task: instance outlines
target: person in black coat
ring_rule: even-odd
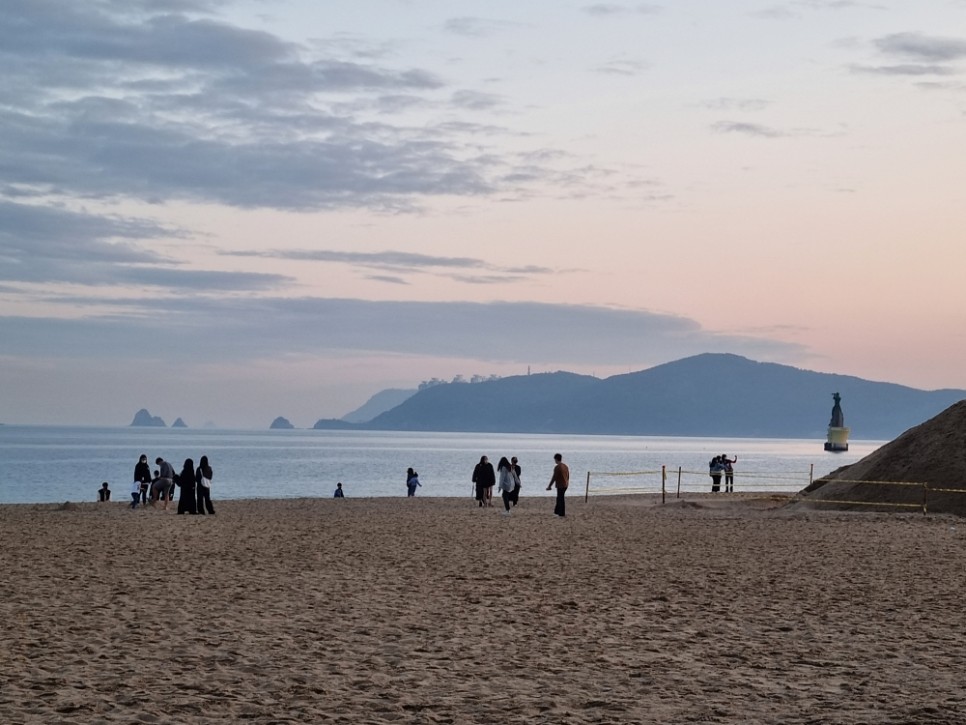
[[[491,500],[492,489],[496,482],[496,478],[493,466],[488,460],[487,456],[483,455],[474,469],[472,480],[475,485],[475,495],[479,507],[485,507],[492,506]]]
[[[510,462],[516,474],[516,485],[511,497],[511,501],[514,507],[518,504],[520,491],[522,486],[521,481],[522,469],[518,462],[517,456],[513,456]]]
[[[139,491],[142,507],[148,503],[148,496],[150,485],[152,480],[150,468],[146,454],[142,454],[134,470],[134,476],[133,480],[139,483],[140,489]]]
[[[207,456],[202,456],[195,474],[197,509],[197,514],[202,515],[206,513],[213,516],[215,513],[210,496],[210,486],[213,473],[212,469],[209,464]]]
[[[191,514],[193,515],[197,513],[196,502],[196,495],[195,472],[193,460],[189,458],[185,460],[181,473],[177,476],[177,484],[181,489],[178,505],[178,514]]]

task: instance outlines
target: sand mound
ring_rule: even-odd
[[[927,484],[926,500],[929,511],[966,515],[966,401],[961,401],[929,420],[907,431],[897,438],[854,464],[837,469],[827,476],[814,482],[804,493],[804,501],[811,499],[855,501],[851,508],[875,508],[874,504],[906,510],[923,502],[924,489],[922,485],[899,486],[875,482],[897,482]]]

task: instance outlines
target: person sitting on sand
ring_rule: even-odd
[[[106,502],[110,501],[111,496],[111,492],[109,488],[109,483],[105,481],[102,484],[100,489],[98,489],[98,502]]]
[[[334,498],[344,498],[344,494],[341,482],[338,482],[336,488],[334,492]]]

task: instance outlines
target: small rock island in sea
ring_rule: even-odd
[[[188,428],[187,424],[183,421],[181,417],[178,417],[172,425],[172,428]]]
[[[166,425],[162,418],[156,416],[152,416],[147,409],[142,408],[136,413],[130,426],[135,427],[166,427]]]
[[[280,416],[273,420],[270,426],[270,429],[292,429],[295,427],[285,418]]]

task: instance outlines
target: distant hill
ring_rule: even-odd
[[[355,424],[349,423],[341,419],[320,419],[314,424],[313,429],[322,430],[340,430],[363,429],[368,429],[364,424]]]
[[[563,372],[511,377],[476,383],[447,383],[426,388],[358,428],[388,430],[698,436],[824,438],[831,414],[832,394],[839,391],[851,439],[888,440],[966,397],[966,390],[925,391],[889,383],[875,382],[849,376],[813,372],[779,364],[757,362],[731,354],[702,354],[637,372],[603,379]]]
[[[270,429],[293,429],[294,427],[292,423],[285,418],[280,416],[275,418],[270,425]]]
[[[173,423],[171,427],[174,428],[186,428],[188,427],[181,417],[178,417]]]
[[[152,416],[148,410],[141,408],[135,415],[130,426],[135,427],[166,427],[165,422],[160,417]]]
[[[381,414],[396,407],[416,393],[416,389],[385,389],[370,397],[368,401],[358,408],[343,416],[341,420],[350,423],[366,423]]]

